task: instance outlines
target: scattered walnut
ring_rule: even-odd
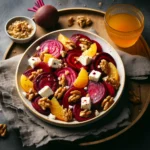
[[[69,108],[68,110],[65,108],[63,109],[64,113],[64,120],[67,122],[72,121],[73,118],[72,113],[72,112]]]
[[[43,60],[44,56],[44,54],[48,53],[48,48],[45,48],[40,54],[40,59]]]
[[[78,41],[80,41],[79,47],[80,46],[82,51],[84,51],[88,49],[91,45],[92,44],[91,41],[88,40],[84,38],[82,38]]]
[[[51,101],[46,97],[42,97],[44,98],[39,99],[38,104],[43,110],[47,110],[45,109],[50,108]]]
[[[29,77],[29,80],[33,81],[37,76],[43,72],[43,69],[38,69],[37,71],[33,71]]]
[[[82,111],[80,111],[80,117],[82,117],[86,118],[90,116],[92,112],[92,111],[86,109]]]
[[[101,70],[105,73],[108,74],[109,70],[108,62],[104,59],[102,59],[99,65],[100,65]]]
[[[90,18],[83,16],[77,16],[77,22],[80,27],[83,28],[87,26],[90,26],[92,24],[92,20]]]
[[[38,93],[36,92],[32,89],[30,89],[28,93],[27,92],[25,97],[30,101],[36,96],[37,96]]]
[[[129,99],[133,104],[140,104],[141,102],[140,97],[136,95],[134,91],[129,91],[130,96]]]
[[[66,83],[66,79],[64,73],[61,77],[60,75],[59,82],[59,86],[60,84],[63,88],[64,87]]]
[[[55,92],[54,96],[58,99],[60,99],[63,95],[67,89],[66,87],[59,87]]]
[[[0,124],[0,136],[3,137],[6,135],[7,129],[7,125],[5,124]]]
[[[114,102],[113,96],[112,98],[110,95],[108,96],[102,101],[101,106],[105,112]]]
[[[111,77],[107,76],[103,78],[106,82],[110,83],[116,90],[118,89],[120,85],[119,81],[118,81]]]
[[[65,47],[69,50],[73,50],[76,46],[74,42],[70,41],[65,43]]]
[[[74,22],[75,21],[73,17],[71,17],[73,16],[69,17],[68,22],[68,27],[69,27],[73,26]]]
[[[70,94],[71,94],[68,99],[69,104],[70,103],[74,103],[78,101],[81,97],[81,92],[77,90],[73,90],[75,91],[71,91]]]
[[[31,34],[33,30],[32,24],[31,26],[27,21],[24,20],[20,21],[22,20],[18,20],[12,23],[12,24],[8,26],[8,30],[7,31],[9,35],[15,37],[13,38],[21,39],[28,38]]]

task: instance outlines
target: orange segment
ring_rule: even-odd
[[[57,119],[65,121],[64,118],[64,113],[63,108],[59,103],[58,101],[54,96],[51,100],[50,109],[52,114],[56,116]]]
[[[42,60],[46,63],[48,63],[48,60],[51,58],[53,58],[53,55],[49,54],[44,54],[44,59]]]
[[[33,82],[29,80],[26,76],[22,74],[20,80],[21,86],[25,92],[29,92],[30,89],[34,89],[33,84]]]
[[[94,57],[96,55],[97,51],[97,47],[96,43],[92,43],[94,44],[91,44],[90,48],[82,53],[82,55],[89,56],[90,57]]]
[[[78,75],[78,76],[74,82],[73,85],[78,88],[83,88],[87,86],[88,82],[88,72],[83,68],[82,67]]]
[[[119,75],[118,71],[116,67],[113,63],[109,62],[108,64],[109,68],[109,72],[108,76],[115,79],[117,81],[119,81]]]
[[[66,51],[70,50],[66,47],[67,42],[72,42],[70,39],[62,34],[59,34],[58,37],[58,41],[60,41],[63,45],[64,46]]]

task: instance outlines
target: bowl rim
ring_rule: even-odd
[[[131,4],[117,4],[110,6],[106,11],[104,17],[104,23],[112,30],[118,33],[130,34],[139,30],[142,28],[144,28],[144,22],[145,18],[144,20],[144,15],[140,9]],[[137,11],[139,14],[140,12],[140,14],[142,17],[142,23],[140,27],[139,28],[132,31],[126,31],[128,32],[124,31],[121,31],[117,30],[110,26],[106,18],[106,16],[110,10],[111,10],[117,6],[119,7],[122,6],[126,6],[131,7]]]
[[[30,18],[26,16],[15,16],[11,18],[5,23],[5,32],[7,35],[7,36],[13,40],[19,41],[23,41],[27,40],[31,38],[35,35],[37,28],[35,23],[32,18]],[[8,24],[13,20],[16,21],[17,19],[18,18],[25,19],[31,21],[33,28],[32,34],[28,37],[26,38],[21,39],[15,38],[12,36],[8,34],[7,29]]]
[[[23,55],[20,59],[18,63],[15,75],[15,82],[17,90],[18,93],[23,103],[28,109],[32,114],[36,116],[42,120],[43,120],[49,123],[50,124],[55,125],[60,127],[64,127],[71,128],[84,126],[92,123],[96,121],[97,121],[102,118],[112,110],[112,108],[114,108],[118,102],[123,92],[125,84],[125,70],[124,65],[120,56],[116,50],[104,39],[98,35],[89,31],[81,29],[61,29],[59,30],[53,31],[44,35],[33,42],[25,51]],[[37,44],[36,43],[44,38],[45,38],[50,35],[52,35],[56,33],[61,33],[63,30],[63,32],[68,31],[75,31],[89,34],[90,35],[96,36],[96,37],[101,39],[102,40],[109,46],[114,50],[120,62],[121,62],[123,74],[122,77],[122,86],[120,94],[118,97],[118,98],[114,104],[113,102],[113,105],[103,113],[99,116],[96,116],[93,118],[85,121],[72,123],[68,122],[60,121],[56,122],[58,121],[49,120],[47,116],[45,117],[41,117],[44,115],[42,115],[38,112],[32,108],[31,110],[29,105],[28,107],[28,105],[25,99],[22,95],[19,89],[18,76],[18,72],[20,64],[22,60],[33,45]]]

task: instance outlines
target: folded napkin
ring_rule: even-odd
[[[115,129],[118,129],[127,126],[130,122],[128,121],[130,113],[130,111],[128,107],[128,100],[125,93],[117,104],[114,109],[110,111],[108,116],[105,116],[101,119],[95,123],[83,127],[73,128],[68,128],[58,127],[47,123],[37,118],[26,108],[25,108],[20,99],[16,90],[15,85],[15,74],[16,66],[18,62],[22,55],[19,55],[7,60],[5,60],[0,62],[0,80],[1,78],[0,87],[0,108],[2,108],[4,114],[9,123],[9,127],[13,129],[18,129],[20,133],[20,137],[24,146],[30,146],[34,145],[38,147],[43,145],[49,142],[49,141],[58,140],[70,141],[79,142],[83,141],[84,139],[99,138],[100,138],[102,134],[104,136],[106,132],[109,133],[108,131],[115,131]]]

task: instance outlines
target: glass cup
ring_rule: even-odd
[[[127,4],[118,4],[111,6],[106,12],[104,19],[106,29],[109,36],[114,43],[118,46],[123,48],[127,48],[133,46],[138,40],[144,28],[144,17],[141,11],[135,7],[131,5]]]

